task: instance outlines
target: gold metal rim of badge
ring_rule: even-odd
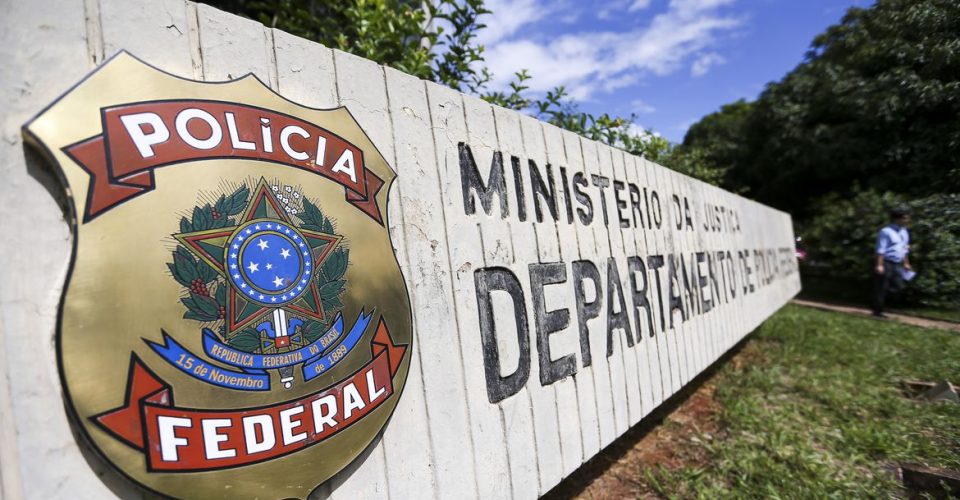
[[[225,82],[197,82],[166,73],[122,51],[101,65],[24,125],[24,135],[60,176],[70,202],[74,247],[59,310],[57,337],[58,365],[72,422],[100,455],[126,477],[148,490],[176,497],[222,495],[225,487],[244,495],[269,491],[283,497],[302,498],[357,459],[379,436],[395,408],[408,376],[413,328],[409,294],[387,230],[387,194],[395,173],[346,108],[314,109],[284,99],[252,75]]]

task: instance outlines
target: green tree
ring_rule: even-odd
[[[955,0],[879,0],[870,8],[851,8],[841,21],[815,38],[803,62],[779,81],[770,84],[755,102],[732,102],[693,126],[673,155],[675,169],[685,156],[702,156],[692,164],[707,171],[722,170],[722,185],[792,213],[809,251],[803,277],[834,280],[828,288],[837,296],[847,284],[866,295],[870,287],[869,265],[876,231],[886,222],[886,212],[893,204],[906,204],[914,210],[913,260],[920,274],[908,290],[909,298],[926,304],[956,307],[960,304],[960,233],[956,223],[960,202],[960,190],[960,54],[960,3]]]
[[[719,186],[724,186],[726,182],[727,167],[718,166],[710,154],[710,149],[704,147],[680,145],[672,148],[657,161],[665,166],[681,173],[701,180],[708,183]]]
[[[670,167],[687,174],[724,187],[733,191],[745,191],[744,186],[728,181],[728,172],[745,162],[743,142],[746,136],[746,127],[754,105],[742,99],[721,107],[719,111],[709,114],[693,125],[687,132],[682,143],[676,147],[667,161]]]
[[[489,80],[489,74],[481,67],[483,47],[475,41],[477,31],[485,26],[478,21],[481,15],[489,13],[482,0],[436,0],[417,2],[398,0],[209,0],[204,3],[254,19],[268,26],[393,67],[406,73],[445,84],[459,90],[478,92]]]
[[[737,133],[742,137],[732,151],[723,151],[719,157],[729,161],[728,183],[744,186],[759,200],[790,211],[802,217],[810,214],[811,201],[828,192],[851,193],[854,184],[918,197],[935,193],[960,191],[960,65],[960,3],[953,0],[879,0],[870,8],[851,8],[841,22],[815,38],[805,60],[780,81],[769,85],[754,104],[747,106],[745,121],[737,109],[719,113],[733,123],[708,123],[718,117],[712,114],[691,129],[690,141],[721,144]]]

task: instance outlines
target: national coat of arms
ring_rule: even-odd
[[[71,201],[75,246],[60,313],[57,346],[65,397],[83,436],[122,474],[149,490],[176,497],[220,496],[302,498],[357,458],[383,429],[397,403],[407,376],[412,336],[409,299],[386,225],[386,200],[394,173],[346,108],[315,110],[284,100],[252,76],[224,83],[202,83],[168,75],[121,51],[24,126],[24,134],[59,170]]]

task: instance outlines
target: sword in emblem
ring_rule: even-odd
[[[286,312],[283,308],[278,308],[273,311],[271,321],[260,324],[256,329],[262,332],[273,338],[274,347],[285,347],[290,345],[290,339]],[[282,384],[286,389],[290,389],[293,385],[294,378],[293,374],[294,370],[293,366],[285,366],[278,369]],[[301,322],[296,319],[292,319],[288,323],[294,327]]]
[[[276,308],[273,313],[274,328],[277,336],[274,340],[276,347],[284,347],[289,345],[290,341],[287,328],[287,324],[286,311],[282,308]],[[293,366],[282,367],[278,370],[281,377],[281,382],[286,389],[290,389],[293,384]]]

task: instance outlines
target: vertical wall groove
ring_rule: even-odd
[[[479,479],[476,473],[477,467],[475,451],[476,446],[473,433],[468,431],[473,427],[468,398],[466,391],[466,375],[462,362],[458,374],[459,382],[464,388],[464,396],[461,402],[464,406],[468,430],[467,437],[469,457],[473,471],[474,491],[479,492]],[[435,119],[429,89],[430,83],[424,80],[423,85],[427,105],[430,129],[436,155],[438,169],[441,169],[440,153],[436,139],[436,132],[438,128]],[[452,333],[457,343],[461,360],[467,355],[460,337],[459,327],[461,319],[458,307],[454,304],[452,309],[454,324],[458,326]],[[454,275],[461,271],[453,268],[453,259],[449,243],[445,247],[445,253],[450,272],[447,277],[447,286],[454,291]],[[449,230],[446,204],[441,204],[440,209],[440,214],[443,225],[443,237],[445,241],[450,242],[451,238]],[[437,175],[437,192],[443,192],[443,184],[442,177]]]
[[[190,53],[191,64],[194,78],[201,81],[205,80],[203,60],[203,56],[201,48],[201,38],[197,4],[191,1],[186,1],[186,7]]]
[[[102,26],[100,12],[100,5],[99,0],[84,0],[84,7],[86,26],[86,32],[87,48],[89,60],[89,67],[95,67],[104,61],[104,42],[102,32]]]

